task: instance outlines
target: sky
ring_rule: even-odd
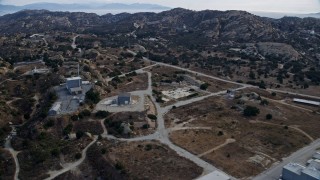
[[[121,3],[144,3],[157,4],[172,7],[180,7],[195,10],[203,10],[207,9],[216,10],[240,10],[253,11],[274,12],[291,13],[295,13],[299,14],[320,12],[320,0],[94,0],[90,1],[86,0],[0,0],[0,4],[4,4],[21,5],[40,2],[68,3],[93,3],[97,2],[102,3],[114,3],[112,2]]]

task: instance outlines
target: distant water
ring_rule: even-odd
[[[112,14],[129,13],[131,14],[141,12],[151,12],[158,13],[166,10],[159,10],[143,9],[129,9],[131,10],[126,9],[125,10],[117,9],[115,10],[77,10],[77,12],[78,12],[95,13],[99,15],[102,15],[110,13]]]
[[[249,12],[258,16],[265,17],[267,17],[272,18],[279,19],[286,16],[293,17],[301,17],[299,18],[311,17],[320,18],[320,15],[318,14],[302,14],[286,13],[270,12],[253,12],[255,11],[251,12]]]
[[[119,9],[111,10],[94,10],[81,9],[77,10],[71,10],[67,12],[79,12],[94,13],[100,15],[104,15],[109,13],[114,14],[127,13],[134,14],[132,13],[145,12],[151,12],[158,13],[167,10],[160,10],[154,9],[156,10],[150,9],[127,9],[123,10]],[[17,12],[15,11],[0,11],[0,16],[7,14],[11,14]],[[61,11],[65,11],[67,10],[63,10]]]
[[[95,10],[89,9],[91,10],[85,9],[81,9],[77,10],[71,10],[68,12],[79,12],[94,13],[100,15],[109,14],[107,13],[115,14],[124,13],[124,12],[132,14],[134,13],[143,12],[151,12],[158,13],[167,10],[147,9],[126,9],[120,10],[122,9],[106,10]],[[258,16],[279,19],[286,16],[295,17],[305,18],[306,17],[311,17],[320,18],[320,14],[301,14],[287,13],[267,12],[257,12],[251,11],[250,13],[254,14]],[[16,12],[14,11],[0,11],[0,16],[7,14],[11,14]],[[63,10],[61,11],[65,11],[67,10]]]

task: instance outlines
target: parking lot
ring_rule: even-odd
[[[128,105],[121,106],[113,105],[107,105],[108,103],[109,102],[115,99],[117,99],[117,96],[115,96],[104,99],[97,104],[95,111],[104,110],[104,111],[113,112],[140,112],[145,110],[144,106],[145,98],[144,93],[140,91],[135,91],[137,92],[131,92],[132,102]]]
[[[79,101],[81,97],[84,98],[87,91],[88,92],[92,87],[92,85],[90,84],[81,85],[83,90],[82,94],[75,95],[71,95],[67,90],[65,86],[66,85],[62,85],[54,87],[56,93],[58,97],[58,100],[55,102],[61,102],[61,107],[60,114],[69,114],[74,112],[78,110],[80,104]]]

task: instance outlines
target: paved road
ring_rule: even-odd
[[[283,93],[292,95],[296,95],[309,98],[319,99],[320,101],[320,97],[316,96],[309,95],[297,93],[288,91],[273,89],[268,89],[266,90],[276,92]]]
[[[145,57],[143,57],[143,60],[149,61],[160,65],[170,67],[181,70],[195,74],[196,74],[206,77],[213,79],[218,80],[229,83],[236,84],[242,86],[248,86],[248,84],[238,83],[233,81],[227,80],[213,76],[208,75],[200,72],[198,72],[188,69],[177,66],[164,63],[160,62],[154,61]],[[130,50],[127,50],[128,52],[133,54],[136,55],[136,53]]]
[[[283,159],[283,161],[273,166],[264,172],[252,179],[255,180],[278,180],[280,176],[282,171],[282,167],[291,162],[305,164],[308,159],[315,153],[318,148],[320,148],[320,139],[318,139],[310,144],[310,145],[303,148],[292,154],[288,157]]]
[[[139,96],[139,99],[137,103],[135,104],[124,106],[108,106],[105,104],[103,103],[109,100],[113,100],[117,98],[117,96],[109,97],[102,100],[97,104],[95,110],[93,111],[105,110],[111,112],[140,112],[145,110],[144,104],[145,100],[145,95],[149,95],[152,96],[152,90],[151,83],[152,85],[151,78],[151,73],[149,72],[144,72],[143,69],[140,69],[136,71],[138,74],[147,73],[148,79],[148,86],[146,90],[134,91],[129,93],[133,96]]]
[[[12,130],[10,134],[7,138],[5,143],[5,147],[4,149],[8,150],[11,154],[14,159],[15,164],[16,168],[15,169],[14,180],[18,180],[19,173],[20,171],[20,167],[19,162],[17,156],[19,152],[14,150],[11,145],[11,141],[12,137],[16,132],[16,128],[13,126],[11,126]]]
[[[145,73],[144,69],[146,69],[157,65],[158,64],[153,64],[148,66],[135,70],[125,73],[122,74],[117,76],[107,78],[106,81],[107,82],[108,82],[115,78],[116,77],[124,77],[126,75],[134,72],[138,73],[142,74],[140,73]]]
[[[76,41],[76,38],[80,36],[79,35],[75,35],[77,36],[73,37],[73,40],[71,46],[74,50],[75,49],[77,48],[76,42],[75,44]]]
[[[212,152],[222,148],[223,147],[231,143],[233,143],[237,141],[234,139],[226,139],[226,141],[224,143],[217,146],[205,152],[198,155],[198,157],[202,157],[208,154],[212,153]]]
[[[229,83],[236,84],[241,86],[252,87],[258,88],[258,87],[246,84],[234,82],[234,81],[227,80],[217,77],[209,75],[199,72],[191,70],[177,66],[164,63],[160,62],[157,62],[152,60],[145,57],[143,59],[148,61],[156,63],[160,65],[161,65],[178,69],[195,74],[196,74],[213,79],[218,80]],[[292,95],[297,95],[305,97],[313,98],[318,99],[320,99],[320,97],[316,96],[308,95],[306,94],[296,93],[288,91],[281,90],[275,89],[267,89],[268,91],[272,91],[282,93],[286,93]],[[130,50],[126,50],[129,52],[135,55],[136,55],[136,53]]]

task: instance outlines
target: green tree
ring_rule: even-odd
[[[247,117],[256,116],[260,113],[260,110],[256,107],[251,106],[247,106],[244,110],[243,113],[243,115]]]
[[[256,79],[256,76],[254,72],[252,71],[250,71],[249,75],[250,79]]]
[[[266,117],[267,120],[271,120],[273,117],[271,114],[267,114]]]
[[[149,114],[147,115],[148,117],[149,118],[153,120],[157,120],[157,116],[152,114]]]
[[[75,155],[75,159],[80,159],[82,156],[82,154],[80,153],[76,153]]]
[[[86,94],[86,100],[95,104],[97,104],[100,100],[100,94],[92,89],[90,89]]]
[[[98,111],[97,111],[95,115],[97,118],[106,118],[110,113],[106,111],[100,111],[102,110]]]
[[[200,87],[201,90],[208,90],[206,89],[210,86],[209,85],[208,83],[203,83],[205,84],[201,84]]]
[[[77,131],[76,134],[77,139],[81,139],[79,138],[83,137],[84,133],[83,131]]]

